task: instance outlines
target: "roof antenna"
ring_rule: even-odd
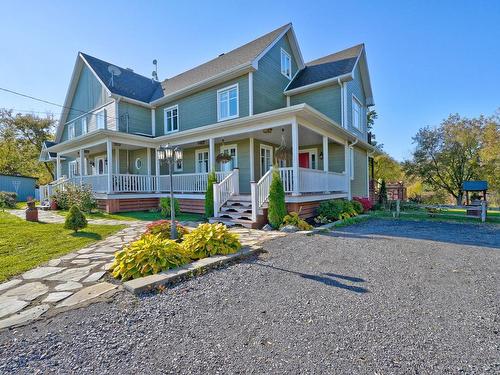
[[[114,79],[115,75],[117,77],[121,74],[121,70],[117,67],[113,65],[109,65],[108,67],[108,71],[111,75],[109,86],[114,87]]]
[[[157,72],[158,68],[158,63],[156,59],[153,60],[154,69],[152,73],[152,80],[154,81],[158,81],[158,76]]]

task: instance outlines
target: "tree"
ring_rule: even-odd
[[[480,151],[481,167],[481,178],[488,181],[489,185],[489,191],[495,196],[490,199],[494,205],[500,205],[500,109],[497,114],[491,118],[488,119],[482,133],[482,146]]]
[[[74,230],[75,234],[78,230],[85,228],[87,225],[87,221],[85,217],[78,207],[74,204],[70,209],[66,217],[64,227],[66,229],[70,229]]]
[[[461,205],[463,196],[462,183],[469,180],[481,178],[482,172],[481,151],[483,147],[483,133],[489,120],[482,116],[470,119],[456,115],[451,115],[436,128],[424,127],[419,130],[413,140],[416,146],[411,159],[403,162],[403,170],[409,177],[417,177],[437,191],[442,189],[455,198],[458,205]],[[498,139],[498,123],[496,124],[496,136]]]
[[[366,115],[367,121],[367,129],[371,134],[371,144],[381,150],[383,149],[383,144],[379,144],[376,140],[376,137],[373,131],[373,129],[375,121],[378,117],[376,110],[371,109],[373,110],[368,111]]]
[[[379,191],[378,199],[378,203],[383,204],[385,204],[387,201],[388,200],[387,195],[386,183],[384,179],[383,181],[382,179]]]
[[[216,177],[215,172],[211,172],[208,174],[207,181],[207,190],[205,194],[205,215],[208,219],[209,218],[214,216],[214,190],[213,186],[216,182]]]
[[[383,179],[390,182],[394,182],[401,181],[404,177],[400,163],[387,154],[383,154],[375,157],[374,159],[375,165],[374,169],[375,179]]]
[[[39,162],[38,160],[42,147],[43,141],[53,140],[53,132],[56,122],[51,114],[47,114],[46,118],[43,118],[29,114],[14,114],[12,110],[0,109],[0,173],[31,175],[40,178],[40,183],[44,183],[50,181],[54,178],[54,174],[52,164]]]
[[[283,222],[284,217],[287,215],[287,212],[285,200],[285,194],[283,185],[278,169],[274,167],[272,174],[272,179],[271,184],[269,189],[269,193],[268,218],[269,224],[276,229],[280,227]]]

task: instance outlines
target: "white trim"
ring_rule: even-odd
[[[291,100],[290,96],[286,96],[286,106],[289,107],[290,107]]]
[[[77,159],[73,160],[68,162],[68,174],[69,178],[72,178],[77,176],[80,174],[74,174],[74,171],[77,169],[78,165],[79,164]]]
[[[235,149],[234,166],[234,168],[239,168],[238,159],[238,151],[237,144],[229,144],[227,145],[221,145],[219,151],[221,153],[222,153],[227,150],[230,151],[231,149]],[[222,171],[224,166],[222,165],[220,165],[220,170]]]
[[[309,153],[309,169],[314,169],[318,170],[319,169],[318,154],[318,149],[316,148],[300,149],[299,147],[299,159],[301,153]],[[315,160],[316,164],[315,168],[312,168],[312,157],[313,153],[315,156]]]
[[[81,135],[84,135],[88,133],[88,125],[87,116],[83,116],[81,119]],[[85,128],[85,132],[84,130]]]
[[[271,166],[269,167],[273,167],[274,162],[273,157],[274,159],[274,150],[272,146],[265,144],[260,143],[259,152],[259,161],[260,175],[261,179],[267,171],[268,170],[264,171],[262,167],[262,150],[269,150],[270,152]]]
[[[319,87],[330,85],[334,85],[339,83],[339,79],[342,82],[346,82],[353,79],[352,73],[349,73],[330,78],[320,81],[316,82],[289,90],[287,88],[288,84],[284,91],[284,95],[293,95],[314,89],[321,88]],[[291,82],[293,82],[293,78],[292,80]]]
[[[209,138],[209,170],[210,172],[214,171],[215,173],[215,139],[213,138]]]
[[[183,160],[177,160],[175,164],[174,165],[174,172],[183,172]],[[180,168],[179,168],[177,163],[180,162],[181,164]]]
[[[351,112],[351,124],[352,128],[353,128],[361,132],[362,132],[364,128],[363,119],[363,114],[364,110],[363,109],[364,107],[360,100],[353,94],[352,93]],[[359,126],[355,126],[354,117],[354,105],[355,101],[358,106],[359,110],[359,116],[358,118],[359,122]]]
[[[211,167],[210,164],[210,153],[209,148],[205,148],[201,149],[196,149],[195,152],[195,173],[206,173],[210,172]],[[201,171],[199,170],[198,155],[202,153],[208,153],[207,158],[207,167],[208,171]]]
[[[250,164],[250,180],[251,182],[255,182],[255,162],[254,157],[255,159],[254,150],[255,146],[254,139],[255,138],[251,137],[249,139],[249,144]]]
[[[329,170],[329,138],[326,136],[322,136],[322,141],[323,163],[323,171],[328,172]]]
[[[282,48],[280,50],[280,68],[281,74],[290,80],[291,80],[292,76],[292,59],[290,54]],[[283,60],[283,56],[286,58],[284,59],[288,58],[289,65],[288,70],[287,72],[284,72]]]
[[[106,157],[102,155],[101,155],[99,156],[94,157],[94,166],[92,171],[92,175],[105,175],[106,173],[106,161],[105,163]],[[103,169],[102,173],[99,173],[98,162],[100,160],[102,160],[103,164]]]
[[[68,131],[67,130],[68,140],[71,140],[75,138],[76,134],[75,129],[75,125],[74,120],[67,125]]]
[[[96,121],[96,129],[99,130],[103,130],[107,129],[107,124],[106,109],[102,109],[96,112],[95,111]],[[98,116],[100,116],[102,113],[102,117],[104,122],[103,127],[99,127]]]
[[[217,121],[219,122],[236,118],[240,117],[239,116],[239,85],[240,84],[236,83],[234,84],[217,90]],[[236,110],[236,114],[234,115],[230,115],[226,117],[222,118],[220,116],[220,94],[224,92],[234,90],[232,89],[236,88],[236,104],[237,102]],[[229,93],[228,96],[228,114],[229,112],[230,104]]]
[[[168,134],[178,132],[180,127],[180,122],[179,109],[177,104],[172,106],[171,106],[164,109],[164,134]],[[168,131],[167,128],[167,112],[170,112],[174,110],[178,111],[176,115],[177,119],[177,129]],[[173,121],[172,122],[172,130],[173,128]],[[172,118],[173,119],[173,115]]]
[[[253,114],[253,72],[249,72],[248,74],[249,84],[248,86],[249,90],[249,116],[252,116]]]
[[[136,157],[135,162],[134,160],[134,165],[137,170],[143,169],[142,168],[142,163],[143,163],[141,159],[141,157]],[[141,163],[140,164],[140,165],[137,164]]]

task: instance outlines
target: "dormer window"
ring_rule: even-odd
[[[238,84],[230,86],[217,91],[217,105],[218,121],[226,120],[238,117],[239,113]]]
[[[73,139],[75,136],[75,127],[74,123],[70,123],[69,125],[68,123],[68,139]]]
[[[286,78],[291,79],[292,72],[291,63],[291,56],[283,49],[281,49],[281,72]]]
[[[87,118],[85,115],[81,120],[81,132],[82,134],[86,134],[88,131]]]

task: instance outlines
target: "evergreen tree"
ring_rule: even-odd
[[[87,221],[85,217],[78,207],[74,204],[70,209],[67,216],[66,217],[64,227],[66,229],[72,229],[75,233],[80,229],[84,229],[87,225]]]
[[[387,194],[386,183],[384,179],[381,182],[380,188],[379,191],[378,202],[381,204],[385,204],[387,201]]]
[[[213,186],[216,182],[216,177],[215,172],[211,172],[208,174],[207,189],[207,190],[205,194],[205,215],[208,219],[209,218],[214,216],[214,190]]]
[[[279,172],[276,167],[272,173],[272,181],[270,187],[269,196],[268,219],[269,223],[273,228],[278,229],[281,225],[285,216],[287,215],[287,212],[285,200],[285,194],[283,184]]]

